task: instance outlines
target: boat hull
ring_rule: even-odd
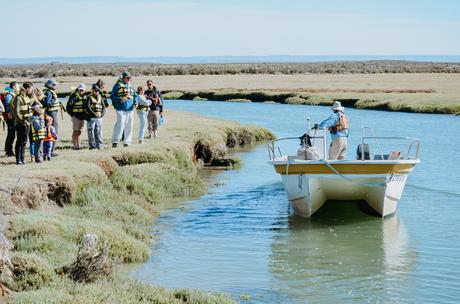
[[[315,163],[301,164],[275,164],[275,169],[281,176],[289,200],[296,213],[304,217],[311,217],[328,200],[362,200],[367,202],[370,207],[383,217],[396,213],[397,205],[402,195],[408,175],[416,163],[414,162],[373,164],[351,163],[332,163],[328,165]]]

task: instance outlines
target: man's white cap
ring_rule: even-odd
[[[77,88],[77,90],[81,90],[85,91],[86,89],[86,85],[82,83],[83,84],[79,84]]]
[[[340,102],[338,101],[334,101],[332,108],[332,110],[337,111],[344,111],[344,107],[342,107]]]

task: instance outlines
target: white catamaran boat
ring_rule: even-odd
[[[281,176],[288,199],[296,213],[305,217],[310,217],[328,200],[363,200],[383,217],[394,214],[402,194],[408,175],[419,161],[419,139],[404,137],[379,137],[375,136],[372,129],[363,127],[361,141],[358,146],[356,160],[327,160],[328,150],[328,132],[322,128],[316,129],[311,129],[307,132],[308,138],[291,137],[278,139],[269,143],[269,162]],[[284,155],[281,148],[295,151],[296,147],[301,139],[301,148],[297,151],[297,155]],[[372,147],[379,151],[375,156],[370,153]],[[373,136],[365,136],[369,130]],[[382,152],[385,147],[386,155]]]

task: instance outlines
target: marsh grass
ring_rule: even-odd
[[[87,284],[76,283],[68,279],[64,278],[60,282],[38,290],[34,290],[17,294],[12,300],[12,304],[47,303],[59,304],[76,303],[120,303],[118,304],[141,303],[176,304],[190,304],[194,303],[211,304],[218,304],[237,303],[226,295],[222,294],[212,294],[194,290],[184,289],[169,290],[144,284],[138,281],[125,278],[126,274],[117,274],[108,278],[101,279],[93,283]]]
[[[395,90],[376,92],[357,91],[353,93],[349,91],[336,93],[319,90],[317,92],[310,90],[300,90],[291,92],[271,90],[230,90],[226,89],[222,90],[199,91],[183,91],[179,98],[186,100],[207,100],[233,102],[265,102],[291,104],[330,106],[334,100],[340,101],[344,106],[361,109],[422,113],[443,114],[457,114],[460,110],[460,103],[453,101],[438,101],[439,97],[433,97],[428,95],[433,91],[401,90]],[[176,90],[173,96],[180,96]],[[430,98],[437,101],[430,102]],[[424,96],[420,94],[427,94],[428,96]],[[419,101],[414,101],[419,97]]]

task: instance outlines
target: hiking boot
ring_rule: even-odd
[[[129,144],[125,144],[122,146],[127,147],[129,146]]]
[[[116,143],[112,143],[112,148],[117,148],[118,144]]]

